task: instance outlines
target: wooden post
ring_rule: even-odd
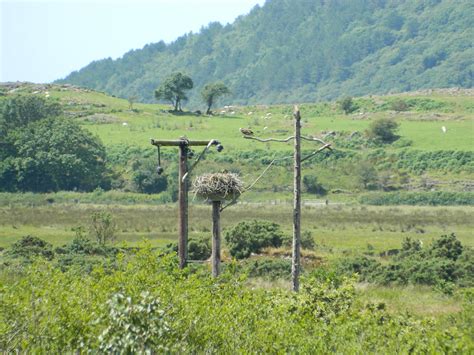
[[[220,253],[221,249],[220,226],[220,217],[221,201],[212,201],[212,261],[212,273],[213,277],[217,277],[220,273],[220,269],[221,255]]]
[[[179,266],[181,269],[185,267],[187,263],[188,254],[187,250],[188,234],[188,178],[187,174],[191,172],[193,168],[211,146],[216,145],[219,152],[224,148],[222,146],[217,140],[213,139],[207,141],[201,140],[190,140],[185,137],[182,137],[177,140],[159,140],[151,139],[151,144],[158,147],[164,146],[169,147],[179,147],[179,193],[178,200],[179,204],[178,211],[179,216],[178,227],[179,236],[178,241],[178,246]],[[189,146],[205,146],[206,148],[204,152],[199,157],[192,167],[188,172],[187,157]]]
[[[179,147],[179,194],[178,198],[179,204],[179,237],[178,244],[179,266],[182,270],[186,266],[187,260],[188,225],[188,187],[187,180],[183,178],[187,172],[187,154],[188,146],[184,141]]]
[[[304,161],[309,159],[325,149],[331,149],[331,144],[328,144],[318,138],[301,136],[301,117],[299,108],[295,105],[294,114],[295,124],[294,135],[284,139],[269,138],[265,139],[246,135],[242,138],[259,141],[263,143],[274,142],[286,143],[294,138],[294,198],[293,221],[293,233],[292,256],[292,290],[297,292],[299,289],[299,280],[301,265],[301,163]],[[315,142],[322,144],[323,146],[317,150],[302,159],[301,156],[301,139],[308,141]],[[274,159],[263,173],[256,181],[258,181],[275,161],[286,159],[288,158]],[[255,182],[249,187],[251,188],[257,182]]]
[[[301,242],[301,122],[300,124],[301,119],[300,112],[297,106],[295,106],[294,115],[295,122],[294,143],[294,191],[293,226],[292,263],[292,290],[298,292],[299,290],[299,286]]]

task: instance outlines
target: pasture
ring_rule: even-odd
[[[80,115],[85,127],[99,136],[106,146],[121,145],[149,147],[149,138],[166,139],[177,138],[184,135],[196,139],[219,138],[228,149],[252,150],[262,148],[261,144],[244,140],[239,132],[239,127],[251,127],[258,135],[285,138],[292,134],[292,115],[293,107],[289,105],[266,106],[266,105],[242,107],[238,106],[226,106],[226,108],[215,108],[215,116],[196,115],[191,113],[175,114],[168,113],[169,106],[160,104],[133,104],[134,111],[129,110],[129,104],[127,100],[111,97],[101,93],[86,91],[53,91],[51,95],[61,100],[66,110]],[[302,114],[303,134],[317,136],[329,131],[364,132],[375,118],[388,117],[396,119],[400,124],[399,135],[412,142],[410,148],[424,150],[473,150],[472,136],[474,128],[472,95],[470,91],[461,91],[454,96],[435,91],[431,93],[406,94],[354,99],[358,110],[348,115],[344,115],[335,103],[301,104],[300,109]],[[392,102],[403,100],[414,105],[408,111],[397,112],[390,109]],[[274,150],[291,150],[291,145],[274,144],[267,146]],[[444,125],[448,129],[445,134],[441,129]]]

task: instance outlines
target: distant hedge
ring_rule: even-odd
[[[362,195],[359,200],[360,203],[370,205],[427,205],[438,206],[461,205],[474,205],[474,193],[470,192],[445,192],[437,191],[435,192],[404,192],[382,193],[377,193]]]

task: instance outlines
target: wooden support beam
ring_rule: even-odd
[[[202,140],[189,140],[182,138],[184,139],[174,140],[159,140],[151,139],[151,144],[157,146],[174,146],[178,147],[183,145],[192,146],[206,146],[211,142],[208,140],[206,141]]]

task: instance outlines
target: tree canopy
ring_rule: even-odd
[[[174,107],[174,111],[182,111],[182,107],[181,104],[183,100],[188,100],[185,92],[193,88],[193,83],[192,79],[188,76],[180,72],[177,72],[167,77],[155,92],[155,98],[158,100],[165,100],[171,102]]]
[[[222,96],[230,93],[229,89],[224,83],[220,82],[211,83],[204,86],[201,92],[202,99],[207,104],[206,114],[211,114],[211,109],[217,99]]]
[[[71,120],[57,115],[61,112],[56,105],[52,105],[45,99],[34,96],[9,99],[6,103],[1,118],[4,123],[3,127],[8,127],[1,150],[2,160],[0,164],[0,190],[7,191],[31,191],[40,192],[64,190],[91,190],[103,183],[106,171],[106,156],[105,149],[101,142],[89,132],[82,129],[78,124]]]

